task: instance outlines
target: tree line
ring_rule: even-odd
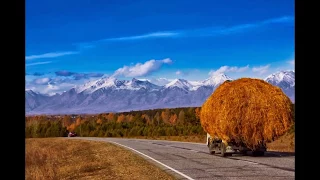
[[[76,132],[78,136],[93,137],[133,137],[142,136],[155,137],[159,136],[204,135],[205,133],[201,126],[199,117],[200,113],[200,107],[189,107],[185,108],[159,109],[150,110],[136,111],[117,113],[104,113],[93,115],[48,115],[26,116],[26,138],[39,137],[60,137],[67,136],[68,132]]]

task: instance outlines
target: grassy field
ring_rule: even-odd
[[[290,133],[292,134],[287,134],[281,137],[273,142],[272,142],[268,144],[267,145],[269,151],[273,151],[288,152],[295,152],[295,134]]]
[[[74,140],[58,138],[33,138],[31,139],[26,139],[26,168],[25,170],[26,180],[34,180],[71,179],[90,179],[100,180],[104,179],[131,180],[149,180],[153,179],[170,180],[175,178],[154,165],[148,162],[141,157],[129,151],[115,145],[103,142],[99,142],[79,140]]]
[[[274,141],[270,143],[267,143],[267,150],[269,151],[288,152],[295,152],[295,140],[294,133],[288,133]],[[174,141],[191,142],[202,143],[206,143],[206,135],[202,135],[204,136],[170,136],[150,137],[142,137],[144,136],[139,137],[135,137],[133,138],[147,139],[166,140]]]

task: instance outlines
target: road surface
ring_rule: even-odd
[[[80,139],[110,142],[128,149],[138,154],[150,162],[155,164],[167,172],[174,175],[178,179],[190,179],[203,180],[207,179],[232,180],[258,180],[295,179],[295,158],[294,154],[270,152],[266,152],[265,156],[261,157],[256,157],[240,155],[234,155],[230,157],[221,157],[217,155],[209,155],[207,146],[205,144],[158,140],[132,139],[114,138],[75,137],[76,139]]]

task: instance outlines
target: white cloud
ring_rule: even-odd
[[[51,80],[51,78],[49,78],[45,77],[47,78],[42,78],[34,79],[33,83],[39,85],[43,85],[48,84]]]
[[[178,75],[182,74],[182,73],[179,69],[178,72],[177,70],[175,74]]]
[[[173,61],[169,58],[165,58],[167,59],[163,59],[162,62],[167,64],[171,64],[172,62]]]
[[[138,77],[147,75],[159,69],[160,69],[163,64],[171,64],[172,62],[172,60],[168,58],[161,60],[149,60],[142,64],[143,63],[138,63],[135,65],[129,66],[125,66],[116,70],[113,76],[117,76],[134,77]]]
[[[294,59],[287,62],[290,63],[288,64],[295,65],[295,60]]]
[[[259,74],[263,74],[267,73],[270,67],[270,64],[268,64],[268,65],[256,67],[253,67],[252,70],[254,72],[258,72]]]
[[[64,83],[57,85],[49,84],[42,89],[42,92],[46,94],[53,95],[57,93],[61,93],[61,92],[70,90],[71,88],[75,87],[75,84],[71,83]]]
[[[42,85],[33,83],[27,83],[26,85],[26,89],[30,89],[36,92],[38,92],[42,94],[54,95],[56,93],[60,93],[64,91],[67,91],[76,86],[76,82],[61,83],[57,84],[56,84],[52,82],[54,80],[51,80],[51,81],[47,83]]]
[[[218,74],[230,72],[244,72],[248,70],[249,69],[249,65],[241,67],[233,66],[234,67],[227,66],[223,66],[216,70],[211,70],[209,73],[209,75],[213,75]]]
[[[179,34],[175,32],[155,32],[153,33],[145,34],[141,35],[131,36],[115,38],[111,38],[102,40],[100,41],[121,41],[132,40],[145,39],[152,38],[167,37],[171,37],[176,36]]]
[[[282,16],[284,17],[279,17],[271,19],[266,19],[266,20],[249,23],[239,24],[227,27],[211,27],[195,29],[184,29],[168,31],[161,31],[143,34],[137,35],[120,37],[100,39],[100,40],[88,42],[80,43],[78,44],[80,48],[87,48],[87,47],[91,48],[97,45],[102,42],[114,42],[136,40],[141,40],[153,38],[177,38],[200,37],[204,37],[219,36],[242,32],[247,31],[265,26],[276,23],[294,23],[294,16]]]
[[[161,86],[167,84],[173,80],[175,79],[160,78],[150,78],[148,81],[154,84]]]
[[[26,66],[30,66],[39,65],[52,63],[52,61],[47,61],[43,62],[39,62],[26,64]]]
[[[25,60],[32,60],[36,59],[49,58],[53,58],[67,55],[76,54],[79,52],[70,51],[66,51],[68,52],[53,52],[37,55],[35,55],[25,56]]]

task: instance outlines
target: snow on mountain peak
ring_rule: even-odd
[[[231,78],[226,75],[222,73],[218,73],[220,74],[214,74],[207,79],[202,82],[204,84],[202,85],[211,86],[217,86],[221,84],[225,81],[228,80],[232,80],[232,78]]]
[[[121,80],[119,83],[118,80],[116,78],[112,77],[105,77],[94,81],[90,81],[81,86],[77,87],[76,90],[78,93],[83,92],[83,91],[87,93],[91,93],[101,88],[110,87],[115,87],[121,85]]]
[[[174,79],[174,80],[170,82],[164,86],[165,88],[176,87],[186,90],[189,90],[193,88],[193,85],[189,82],[187,80],[181,79]]]
[[[148,81],[144,81],[134,78],[131,80],[119,80],[113,77],[105,77],[107,78],[102,78],[95,81],[92,81],[88,82],[85,84],[76,88],[76,90],[78,93],[83,92],[87,93],[91,93],[99,89],[104,88],[127,89],[132,90],[138,90],[142,88],[151,89],[157,89],[160,87],[158,86],[153,84]]]
[[[37,94],[38,94],[40,93],[34,92],[34,91],[30,89],[26,89],[25,92],[27,94],[33,96]]]
[[[295,75],[294,71],[281,71],[274,73],[266,77],[265,80],[266,81],[273,84],[278,84],[282,82],[286,82],[287,83],[291,85],[289,86],[294,86],[295,84]]]
[[[135,78],[134,78],[130,81],[126,81],[124,84],[126,85],[122,88],[129,89],[137,90],[142,88],[149,89],[157,89],[160,87],[156,85],[151,83],[147,80],[139,80]]]

